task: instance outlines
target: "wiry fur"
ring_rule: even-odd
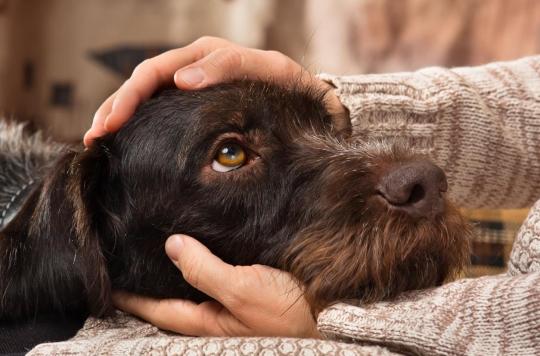
[[[359,143],[347,143],[325,137],[312,137],[306,149],[314,152],[303,152],[297,157],[295,168],[302,171],[319,170],[317,185],[326,187],[310,207],[313,222],[302,229],[288,249],[282,265],[305,285],[305,295],[315,313],[337,300],[353,299],[361,303],[368,303],[394,297],[403,290],[419,289],[441,284],[447,279],[453,278],[468,259],[469,251],[467,247],[470,232],[464,219],[450,203],[445,202],[445,213],[432,219],[412,219],[407,214],[397,213],[375,192],[377,182],[387,167],[420,158],[410,154],[410,149],[398,140],[393,142],[375,141]]]
[[[128,124],[117,133],[99,139],[89,151],[64,150],[37,183],[19,213],[0,233],[0,318],[21,318],[45,311],[87,310],[101,317],[112,311],[111,290],[116,288],[156,297],[180,297],[199,301],[209,298],[187,284],[164,253],[164,242],[171,233],[185,233],[195,237],[226,262],[237,265],[264,264],[288,270],[305,286],[306,296],[314,311],[339,300],[355,299],[366,302],[392,297],[401,291],[440,284],[467,261],[468,227],[458,213],[448,205],[446,211],[434,218],[414,218],[385,204],[376,193],[376,184],[393,163],[421,160],[402,145],[378,142],[349,143],[343,131],[337,129],[323,104],[323,92],[294,86],[289,89],[259,82],[240,82],[192,92],[165,91],[140,107]],[[211,164],[219,142],[237,141],[248,153],[248,164],[231,172],[219,173],[212,170]]]
[[[16,211],[25,196],[39,178],[44,169],[62,150],[62,145],[53,142],[44,138],[40,131],[32,134],[27,129],[25,124],[0,119],[0,229],[4,226]]]

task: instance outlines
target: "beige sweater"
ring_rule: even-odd
[[[395,301],[377,303],[366,307],[338,304],[323,311],[318,318],[319,331],[330,340],[310,340],[275,338],[191,338],[168,334],[124,314],[102,323],[90,317],[83,329],[69,342],[39,345],[30,354],[37,355],[76,353],[89,354],[183,353],[190,349],[195,354],[347,354],[389,354],[393,352],[431,354],[456,354],[523,355],[540,353],[540,200],[533,208],[518,235],[512,252],[508,275],[460,280],[435,289],[406,293]],[[349,109],[355,137],[359,140],[370,138],[395,136],[406,137],[419,151],[427,153],[447,172],[452,200],[464,207],[527,207],[540,197],[540,57],[531,57],[512,62],[491,64],[482,67],[453,69],[431,68],[412,73],[343,77],[320,75],[326,80],[334,84],[341,101]]]
[[[450,197],[462,207],[512,208],[531,206],[540,196],[540,57],[529,57],[517,61],[491,64],[482,67],[453,69],[429,68],[410,73],[345,77],[322,76],[335,85],[341,101],[350,111],[354,134],[360,141],[370,138],[395,136],[406,137],[419,151],[427,154],[447,171]],[[426,354],[517,354],[540,354],[540,200],[534,206],[518,234],[512,252],[507,275],[462,280],[431,290],[407,293],[395,301],[375,304],[364,308],[341,304],[329,308],[320,314],[318,320],[319,329],[326,337],[382,345],[396,350]]]

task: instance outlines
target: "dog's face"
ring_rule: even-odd
[[[306,295],[315,309],[341,299],[359,299],[369,301],[390,297],[401,291],[439,284],[467,259],[467,228],[460,216],[442,197],[446,188],[444,175],[431,178],[437,168],[410,153],[405,147],[377,142],[348,143],[342,131],[338,132],[323,104],[321,92],[296,89],[289,91],[261,83],[241,83],[198,92],[167,91],[143,106],[127,126],[115,136],[100,143],[112,160],[113,178],[102,179],[106,196],[103,205],[109,207],[124,225],[125,230],[105,247],[112,255],[113,285],[141,293],[160,296],[187,296],[198,299],[186,285],[178,281],[178,273],[163,254],[164,239],[171,233],[185,233],[197,238],[228,263],[239,265],[259,263],[289,270],[306,288]],[[390,201],[400,194],[408,194],[402,202]],[[101,236],[111,235],[104,231]]]
[[[185,283],[164,253],[165,239],[173,233],[185,233],[198,239],[223,260],[234,265],[264,264],[290,271],[305,287],[305,296],[315,311],[335,301],[353,299],[369,302],[394,296],[402,291],[440,284],[463,265],[468,257],[468,229],[463,219],[445,200],[446,180],[439,168],[412,154],[404,145],[378,142],[352,142],[344,130],[339,130],[322,102],[323,94],[309,89],[285,89],[258,82],[241,82],[193,92],[166,90],[142,106],[122,131],[98,140],[92,149],[81,154],[74,154],[66,165],[70,171],[55,183],[66,186],[74,218],[75,247],[70,250],[82,264],[93,264],[92,268],[80,267],[83,283],[107,291],[90,293],[89,299],[99,299],[98,304],[107,304],[110,287],[157,297],[179,297],[200,300],[207,298]],[[106,309],[98,305],[92,309],[98,314]]]

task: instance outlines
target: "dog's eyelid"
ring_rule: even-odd
[[[238,135],[228,136],[224,135],[215,141],[211,150],[209,151],[210,155],[210,161],[208,165],[211,170],[217,173],[225,173],[234,171],[250,165],[261,158],[259,154],[258,154],[246,144],[245,139],[240,139]],[[230,159],[226,156],[230,154]]]
[[[224,173],[232,171],[237,169],[243,166],[245,164],[241,164],[236,166],[228,167],[221,164],[215,160],[214,159],[211,165],[213,170],[220,173]]]
[[[227,144],[235,144],[240,146],[246,152],[248,156],[248,160],[254,159],[254,158],[259,156],[259,155],[249,142],[247,138],[242,133],[238,132],[232,132],[231,131],[222,134],[216,138],[211,146],[210,150],[210,156],[212,161],[218,152],[220,147]]]

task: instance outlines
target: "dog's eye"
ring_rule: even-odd
[[[212,163],[212,169],[218,172],[227,172],[236,169],[240,167],[245,164],[246,158],[246,154],[244,150],[240,145],[233,143],[225,143],[220,147]]]

